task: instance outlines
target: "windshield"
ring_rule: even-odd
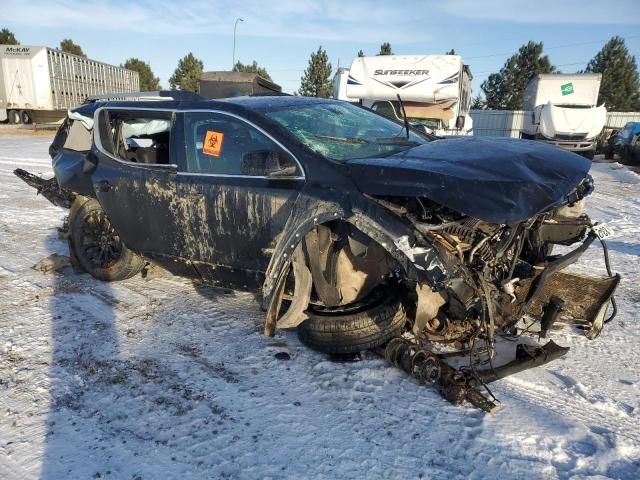
[[[426,143],[426,139],[412,132],[408,139],[403,126],[365,109],[346,103],[317,103],[313,104],[290,106],[265,112],[266,115],[284,126],[310,149],[332,160],[343,161],[359,158],[386,156]]]

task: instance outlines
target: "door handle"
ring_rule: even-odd
[[[111,190],[112,186],[109,181],[105,180],[103,180],[99,182],[99,190],[102,192],[107,192]]]

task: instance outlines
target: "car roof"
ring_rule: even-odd
[[[265,111],[272,107],[276,108],[281,107],[334,103],[344,103],[341,101],[323,98],[296,96],[245,96],[243,97],[234,97],[220,100],[222,101],[243,106],[250,109]]]
[[[338,100],[311,97],[293,96],[246,96],[212,100],[198,100],[178,101],[174,100],[126,101],[95,102],[77,106],[73,111],[90,116],[99,108],[107,107],[114,108],[148,109],[150,110],[157,109],[181,111],[194,109],[203,110],[229,109],[235,106],[262,113],[272,108],[276,109],[284,107],[333,103],[345,103]]]

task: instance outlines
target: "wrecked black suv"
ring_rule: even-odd
[[[562,271],[607,231],[594,225],[581,210],[594,185],[588,173],[591,162],[575,154],[538,142],[500,138],[438,138],[425,136],[364,108],[333,100],[283,96],[235,98],[217,101],[160,99],[155,101],[91,102],[71,110],[50,148],[56,178],[44,181],[22,171],[15,172],[56,204],[69,207],[68,238],[73,262],[96,278],[121,281],[138,273],[150,262],[180,275],[231,288],[257,292],[266,312],[265,333],[272,336],[276,328],[297,328],[301,340],[310,347],[336,355],[377,348],[392,362],[425,383],[435,384],[451,402],[467,400],[490,411],[494,402],[480,394],[478,385],[556,358],[568,351],[550,341],[544,347],[521,340],[510,363],[493,365],[496,341],[503,336],[518,338],[524,331],[542,337],[562,322],[580,327],[590,339],[599,335],[619,277],[610,273],[598,279]],[[552,255],[554,245],[579,245],[561,255]],[[458,356],[469,360],[457,369],[444,360]]]

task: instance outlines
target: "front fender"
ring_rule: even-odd
[[[435,288],[446,278],[446,269],[435,248],[429,245],[417,245],[415,233],[413,227],[396,215],[375,202],[364,197],[329,195],[324,191],[303,191],[298,198],[270,260],[262,290],[262,307],[268,310],[274,298],[274,293],[287,271],[293,253],[308,232],[318,225],[325,224],[331,221],[339,220],[349,223],[382,246],[399,265],[408,279],[418,282],[426,282]]]

